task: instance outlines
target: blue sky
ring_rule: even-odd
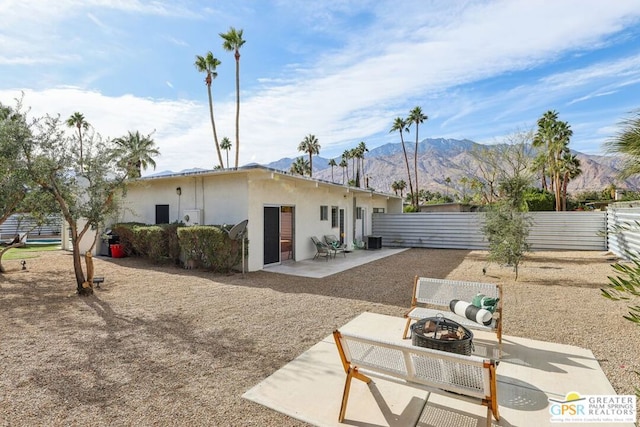
[[[395,117],[404,117],[417,105],[430,117],[420,128],[420,137],[466,138],[483,143],[501,142],[507,134],[535,128],[536,119],[551,108],[573,128],[572,148],[587,153],[603,153],[602,143],[616,133],[619,122],[640,107],[640,3],[636,0],[512,0],[496,1],[402,0],[250,1],[40,0],[3,0],[0,4],[0,102],[9,104],[24,91],[24,103],[34,115],[59,114],[64,118],[79,110],[102,136],[118,137],[133,129],[152,134],[161,151],[156,171],[214,167],[216,162],[204,76],[194,68],[195,55],[211,51],[222,61],[212,87],[218,136],[228,136],[235,145],[235,62],[232,54],[223,50],[220,35],[232,26],[244,30],[245,44],[241,51],[240,164],[263,163],[300,155],[296,148],[306,134],[315,134],[320,141],[322,157],[334,157],[364,140],[369,149],[388,142],[399,142],[398,135],[388,133]]]

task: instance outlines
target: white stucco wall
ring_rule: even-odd
[[[366,209],[365,230],[357,229],[359,238],[371,233],[371,216],[374,208],[380,208],[389,213],[402,213],[402,202],[386,196],[303,178],[275,172],[262,168],[147,179],[129,185],[119,220],[125,222],[135,221],[151,224],[155,223],[155,207],[160,204],[169,205],[169,222],[183,221],[185,211],[200,209],[203,213],[203,225],[236,224],[245,219],[249,220],[247,237],[249,244],[249,255],[246,261],[248,271],[257,271],[264,267],[264,206],[290,206],[294,208],[294,242],[293,253],[296,260],[312,258],[316,251],[310,237],[315,236],[321,239],[326,234],[339,235],[339,227],[332,227],[331,209],[334,205],[345,211],[345,243],[353,243],[355,206]],[[328,220],[320,220],[320,206],[328,206]],[[178,187],[181,194],[177,194]]]
[[[100,232],[96,236],[96,231],[89,229],[80,241],[78,246],[81,254],[84,254],[92,248],[91,252],[93,256],[99,255],[100,245]],[[70,240],[69,224],[64,220],[61,236],[61,245],[62,249],[72,251],[73,247]],[[87,222],[87,220],[79,219],[76,224],[79,230],[83,229]]]
[[[339,235],[339,227],[331,227],[331,206],[337,206],[345,211],[345,235],[349,236],[351,225],[349,220],[351,213],[352,194],[345,187],[317,185],[314,180],[303,180],[274,174],[262,178],[254,177],[250,180],[249,229],[249,238],[251,242],[257,242],[261,244],[252,244],[249,269],[258,270],[263,267],[264,253],[264,214],[264,206],[291,206],[295,208],[294,219],[294,255],[296,260],[312,258],[317,251],[311,240],[312,235],[322,239],[325,234]],[[328,206],[328,220],[320,220],[320,209],[321,205]]]

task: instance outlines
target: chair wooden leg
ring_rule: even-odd
[[[409,329],[410,324],[412,319],[408,317],[407,320],[403,334],[403,339],[409,338],[407,336]]]
[[[350,368],[349,369],[345,383],[342,400],[339,416],[339,421],[341,424],[344,420],[350,388],[351,381],[353,376],[354,369]]]

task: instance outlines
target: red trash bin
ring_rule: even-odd
[[[115,258],[120,258],[125,257],[125,254],[123,248],[121,244],[111,244],[110,247],[111,252],[111,256]]]

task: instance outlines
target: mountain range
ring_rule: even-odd
[[[462,140],[438,138],[428,138],[418,143],[418,170],[419,188],[444,193],[454,193],[460,190],[460,179],[464,177],[471,179],[476,175],[469,167],[475,163],[470,151],[482,148],[491,148],[491,145],[483,145],[467,139]],[[624,180],[619,179],[621,159],[617,156],[590,155],[575,151],[571,151],[580,161],[582,174],[569,183],[568,192],[575,194],[584,191],[600,191],[613,184],[618,188],[636,190],[640,185],[640,177],[634,177]],[[368,179],[369,187],[381,192],[392,193],[391,184],[395,181],[403,180],[408,184],[405,191],[409,191],[407,172],[401,143],[388,143],[365,152],[364,174]],[[339,183],[343,183],[343,170],[339,167],[331,168],[328,163],[330,159],[319,156],[313,156],[313,178]],[[288,172],[295,158],[283,158],[263,166]],[[415,143],[405,142],[411,171],[413,177],[413,163]],[[349,161],[349,178],[353,180],[351,160]],[[309,154],[301,153],[306,159]],[[338,156],[336,163],[341,162]],[[363,178],[361,186],[365,186]],[[445,181],[450,177],[450,182]]]

